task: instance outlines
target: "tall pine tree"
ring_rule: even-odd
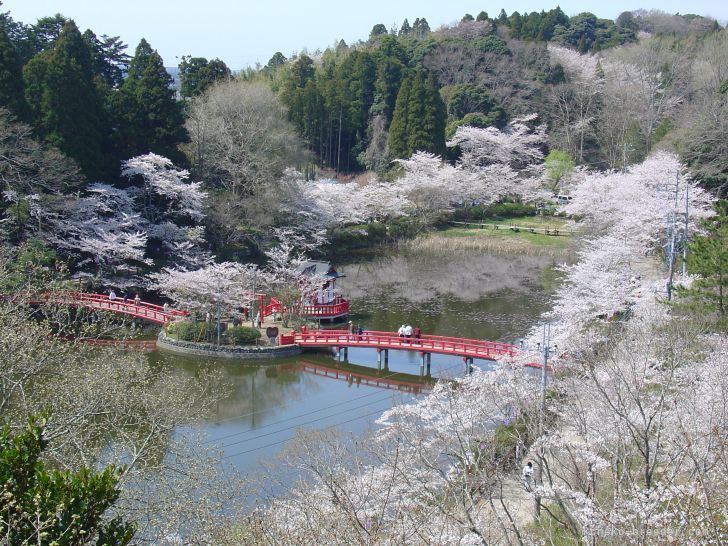
[[[407,158],[417,151],[425,151],[444,156],[445,150],[445,140],[446,110],[433,75],[426,76],[425,71],[419,71],[415,76],[404,80],[401,86],[390,127],[389,148],[393,156],[399,158]]]
[[[424,119],[425,131],[430,137],[427,150],[437,155],[444,156],[446,151],[445,134],[446,121],[447,117],[446,106],[440,94],[439,87],[433,74],[429,73],[425,83],[425,114]]]
[[[412,79],[408,77],[403,80],[398,93],[391,124],[390,125],[388,147],[393,157],[398,158],[405,158],[410,156],[408,138],[408,110],[410,99],[410,91],[412,87]]]
[[[39,136],[44,140],[78,161],[84,173],[90,178],[102,175],[102,147],[106,132],[102,122],[102,104],[94,79],[90,52],[74,22],[69,20],[64,25],[52,49],[41,52],[30,60],[23,70],[26,85],[25,94],[30,112],[30,120]]]
[[[704,222],[705,234],[695,236],[689,246],[688,262],[689,272],[698,276],[687,290],[678,288],[678,294],[689,299],[687,306],[705,316],[706,312],[715,312],[723,322],[728,312],[728,201],[720,201],[716,206],[717,215]],[[724,321],[722,326],[727,326]]]
[[[151,152],[165,156],[177,164],[183,163],[185,159],[177,145],[188,140],[181,104],[177,102],[172,84],[173,80],[166,70],[161,57],[146,40],[142,39],[136,49],[135,54],[130,62],[127,77],[121,87],[118,97],[121,115],[118,147],[121,157],[127,158]]]
[[[0,106],[7,108],[17,116],[22,118],[26,115],[26,110],[22,72],[22,66],[14,46],[7,33],[4,24],[0,20]]]
[[[418,71],[414,77],[409,95],[409,99],[407,115],[408,120],[407,125],[407,156],[417,151],[431,151],[431,136],[427,131],[426,115],[428,99],[424,72]]]

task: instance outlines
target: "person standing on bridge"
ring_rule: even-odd
[[[139,306],[141,302],[141,299],[138,293],[135,295],[134,302],[136,306]]]
[[[111,290],[110,290],[108,298],[111,301],[115,301],[117,298],[115,291],[113,289]]]
[[[401,338],[405,337],[405,326],[403,323],[398,330],[398,336]]]
[[[415,339],[420,339],[421,337],[421,330],[419,327],[415,327],[413,331],[413,335]]]

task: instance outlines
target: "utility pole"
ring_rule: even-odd
[[[668,182],[663,185],[658,185],[657,192],[664,191],[666,206],[668,209],[666,215],[666,256],[668,272],[668,279],[666,285],[667,299],[671,302],[672,294],[676,249],[678,241],[677,233],[677,213],[679,201],[678,197],[679,193],[679,172],[676,172],[674,185]],[[687,190],[686,188],[686,210],[685,227],[687,228]],[[681,238],[684,246],[686,246],[686,232]],[[686,249],[683,247],[683,256],[686,257]]]
[[[688,243],[689,242],[688,235],[689,213],[689,185],[686,180],[685,195],[685,217],[684,222],[683,245],[683,253],[682,276],[686,278],[687,272]]]
[[[623,146],[622,155],[623,163],[622,174],[626,173],[628,162],[628,153],[634,149],[631,145],[624,141]]]
[[[546,402],[547,374],[548,362],[551,351],[557,351],[559,347],[555,344],[551,347],[550,332],[550,323],[543,324],[543,332],[542,343],[538,343],[537,347],[543,358],[541,374],[541,401],[539,425],[539,435],[544,436],[546,428]],[[545,452],[543,447],[541,447],[537,465],[538,471],[538,479],[539,483],[543,484],[543,472]],[[536,517],[540,517],[541,507],[541,495],[534,495]]]

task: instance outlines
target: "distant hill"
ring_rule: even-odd
[[[174,80],[172,87],[179,93],[181,84],[179,74],[179,67],[165,67],[165,69],[168,73]]]

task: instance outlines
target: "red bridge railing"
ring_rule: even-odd
[[[295,343],[303,347],[365,347],[381,349],[391,349],[455,355],[465,357],[491,360],[498,357],[504,356],[515,357],[519,352],[518,348],[510,344],[481,340],[431,335],[423,335],[419,338],[413,338],[399,337],[395,332],[367,331],[360,334],[350,333],[346,330],[311,330],[303,332],[295,332],[294,337]]]
[[[34,304],[45,304],[68,305],[109,311],[119,314],[123,314],[152,321],[163,325],[177,317],[187,316],[187,312],[173,309],[166,310],[161,306],[145,302],[136,303],[132,298],[124,302],[123,298],[109,299],[108,295],[76,292],[59,292],[36,295],[28,303]]]
[[[350,305],[349,301],[339,296],[337,296],[333,302],[328,304],[320,304],[296,306],[296,311],[304,316],[313,318],[322,317],[338,317],[349,313]],[[276,298],[271,298],[270,303],[263,307],[263,318],[276,313],[280,314],[283,308],[282,304]]]

